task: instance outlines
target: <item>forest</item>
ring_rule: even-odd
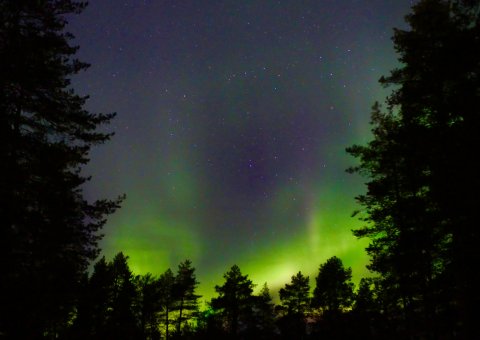
[[[99,258],[101,231],[109,216],[119,209],[125,196],[88,202],[81,188],[89,179],[80,171],[88,161],[90,148],[108,141],[113,136],[104,129],[114,118],[115,114],[91,113],[85,107],[87,97],[78,95],[71,87],[71,77],[90,66],[74,57],[78,48],[72,44],[73,36],[66,31],[69,15],[80,14],[88,4],[71,0],[0,0],[0,156],[1,160],[0,249],[0,339],[418,339],[480,339],[476,313],[479,303],[480,274],[474,267],[480,262],[480,234],[477,217],[480,186],[480,163],[475,161],[480,144],[480,0],[418,0],[406,17],[407,29],[394,29],[393,42],[400,66],[380,79],[380,84],[392,90],[384,103],[374,103],[371,114],[371,141],[364,145],[352,145],[345,151],[352,156],[352,167],[346,171],[362,175],[365,181],[365,192],[356,198],[359,209],[354,213],[363,223],[363,227],[353,230],[354,237],[368,239],[369,277],[362,279],[356,288],[352,282],[352,270],[344,266],[340,258],[334,256],[319,265],[317,277],[310,278],[299,271],[279,290],[279,303],[273,303],[267,283],[253,283],[237,265],[225,269],[223,280],[215,288],[216,295],[205,307],[201,306],[194,264],[187,260],[159,275],[136,275],[129,267],[127,254],[119,253],[111,260]],[[258,284],[263,285],[256,295],[253,290]]]

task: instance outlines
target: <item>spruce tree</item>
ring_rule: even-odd
[[[96,233],[105,224],[105,217],[117,208],[119,201],[100,200],[92,203],[83,198],[82,185],[89,179],[81,174],[81,168],[88,160],[88,152],[92,146],[107,141],[112,134],[98,132],[98,128],[112,119],[114,114],[97,114],[86,111],[84,105],[87,98],[77,95],[70,85],[70,78],[89,66],[74,57],[78,48],[71,44],[73,36],[65,31],[66,15],[81,13],[86,3],[67,0],[58,1],[50,0],[1,0],[0,5],[0,135],[2,139],[0,145],[1,172],[0,195],[0,257],[2,272],[0,279],[0,333],[9,337],[34,338],[44,335],[55,336],[67,322],[71,312],[76,290],[87,265],[98,253],[97,243],[101,235]]]

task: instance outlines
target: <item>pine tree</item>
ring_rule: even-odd
[[[119,252],[110,263],[103,257],[95,264],[92,276],[86,278],[77,304],[77,309],[73,325],[67,338],[82,339],[129,339],[136,338],[141,333],[139,327],[140,323],[137,319],[137,307],[139,298],[132,273],[128,265],[128,257]]]
[[[116,254],[111,263],[110,267],[112,278],[112,284],[110,288],[111,300],[111,307],[107,313],[108,321],[109,337],[116,339],[132,339],[138,336],[138,332],[135,307],[135,303],[138,299],[133,274],[128,265],[128,257],[121,252]]]
[[[369,223],[354,233],[360,237],[369,237],[372,241],[367,250],[372,257],[370,269],[381,274],[381,287],[389,292],[383,295],[384,309],[394,313],[408,336],[438,336],[442,334],[469,336],[475,331],[475,309],[479,302],[476,292],[480,277],[468,264],[480,260],[476,247],[480,239],[480,234],[476,225],[477,193],[480,189],[479,166],[472,160],[480,144],[479,92],[480,6],[479,1],[445,0],[422,0],[417,3],[406,18],[411,30],[395,30],[394,41],[401,65],[380,81],[385,85],[395,85],[394,89],[387,101],[387,112],[382,112],[376,105],[372,118],[374,140],[364,147],[354,146],[348,151],[360,159],[360,166],[350,170],[362,173],[369,178],[367,193],[357,199],[365,209],[364,219]]]
[[[239,326],[248,324],[251,319],[253,302],[252,295],[254,286],[251,280],[248,279],[248,275],[242,275],[240,269],[236,264],[224,275],[225,283],[221,286],[215,286],[215,289],[219,296],[212,299],[211,304],[212,308],[222,317],[225,322],[228,333],[233,336],[236,336],[240,329]]]
[[[368,339],[373,338],[373,334],[376,332],[385,335],[385,332],[381,328],[384,323],[379,317],[379,310],[378,301],[374,293],[374,287],[375,279],[369,278],[362,278],[360,281],[357,292],[355,294],[350,321],[352,327],[358,338],[363,338]]]
[[[135,285],[137,288],[138,304],[137,309],[140,332],[143,339],[156,339],[160,338],[160,334],[158,325],[160,324],[159,314],[162,308],[162,300],[159,280],[154,277],[149,273],[141,276],[139,274],[135,279]]]
[[[285,284],[285,287],[280,289],[279,294],[282,305],[288,314],[299,314],[305,316],[307,312],[310,305],[310,296],[309,277],[303,275],[300,271],[296,275],[292,276],[290,284]]]
[[[170,336],[170,326],[172,323],[172,313],[176,301],[175,292],[175,276],[171,270],[169,269],[159,277],[159,282],[161,299],[161,303],[162,309],[160,315],[160,319],[164,326],[165,334],[165,338],[168,340]]]
[[[2,270],[0,281],[0,333],[10,337],[33,338],[46,334],[55,336],[66,323],[72,310],[75,294],[87,265],[98,255],[97,243],[100,237],[96,232],[105,224],[105,216],[114,211],[119,202],[103,200],[92,203],[85,201],[81,189],[87,178],[80,174],[81,166],[88,162],[88,152],[92,146],[107,141],[112,135],[96,131],[99,126],[109,122],[114,114],[94,114],[83,109],[87,98],[76,95],[70,85],[70,78],[89,66],[73,58],[78,48],[71,45],[72,35],[65,32],[66,15],[81,13],[86,3],[66,0],[59,1],[47,0],[30,1],[2,0],[0,4],[0,153],[1,164],[0,203],[0,258]]]
[[[101,339],[106,337],[108,333],[107,326],[108,315],[111,309],[113,277],[111,268],[111,264],[107,263],[105,257],[103,257],[95,263],[91,278],[86,274],[81,288],[81,292],[78,297],[76,317],[74,323],[71,338],[82,339],[86,338],[93,339]]]
[[[373,291],[372,286],[373,279],[362,278],[360,281],[357,292],[356,292],[353,306],[353,310],[359,312],[363,313],[367,313],[372,311],[376,309],[376,303]]]
[[[265,282],[261,290],[258,295],[254,296],[253,311],[253,318],[255,326],[255,330],[254,331],[257,336],[252,338],[269,339],[273,338],[275,330],[275,319],[274,304],[271,297],[269,289],[266,282]]]
[[[78,300],[75,318],[72,326],[66,338],[79,339],[130,339],[137,338],[141,332],[137,309],[139,298],[132,273],[128,265],[128,257],[119,252],[109,263],[103,257],[96,263],[90,278],[86,277]]]
[[[350,268],[345,269],[341,260],[335,256],[328,259],[325,263],[320,266],[318,275],[316,278],[316,286],[313,293],[312,304],[313,307],[319,308],[325,313],[330,313],[337,314],[351,307],[353,300],[353,284],[351,281],[352,273]]]
[[[279,325],[283,335],[286,338],[304,339],[306,335],[306,319],[310,306],[310,294],[309,277],[303,275],[300,271],[296,275],[292,276],[290,284],[285,284],[285,287],[280,289],[279,292],[281,304],[281,308],[280,308],[284,315],[279,320],[280,324]]]
[[[179,313],[176,322],[176,330],[177,334],[180,334],[182,330],[182,325],[194,316],[195,316],[198,311],[198,300],[201,296],[195,294],[196,287],[200,283],[196,280],[195,269],[190,265],[192,264],[190,260],[186,260],[179,265],[177,274],[175,278],[175,285],[174,292],[176,303],[175,301],[174,309]]]

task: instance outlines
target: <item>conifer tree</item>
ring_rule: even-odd
[[[175,278],[175,286],[174,290],[175,300],[174,310],[178,311],[178,316],[176,322],[176,331],[179,335],[182,329],[182,325],[194,316],[195,316],[198,311],[198,300],[201,296],[195,294],[196,287],[200,283],[196,280],[195,269],[190,265],[192,264],[190,260],[186,260],[179,265],[177,274]]]
[[[79,338],[83,338],[100,339],[106,337],[107,333],[107,320],[111,306],[112,296],[113,274],[111,268],[111,264],[107,263],[105,257],[103,257],[95,263],[93,272],[90,278],[87,277],[82,287],[82,294],[78,296],[77,311],[74,330]]]
[[[168,340],[170,336],[170,326],[172,323],[172,314],[176,300],[175,293],[175,276],[169,267],[166,272],[161,275],[159,279],[159,283],[161,300],[161,308],[160,319],[164,326],[165,334],[165,338]]]
[[[32,1],[2,0],[0,4],[0,135],[2,139],[0,145],[1,175],[0,182],[0,258],[2,269],[0,280],[0,333],[21,338],[34,338],[46,333],[55,336],[66,323],[72,308],[76,290],[88,263],[98,255],[97,243],[100,237],[97,231],[104,225],[106,216],[114,211],[119,202],[104,200],[90,203],[83,197],[82,186],[88,178],[81,175],[81,166],[88,162],[88,152],[92,146],[107,141],[111,135],[96,130],[102,125],[109,122],[115,115],[90,113],[83,108],[87,98],[76,94],[70,84],[71,77],[89,66],[73,57],[78,49],[71,44],[73,36],[65,31],[66,15],[81,13],[86,4],[82,2],[66,0],[59,1],[47,0]]]
[[[120,252],[108,263],[103,256],[95,265],[92,275],[84,279],[82,289],[78,299],[76,312],[72,327],[67,338],[80,339],[111,339],[134,338],[139,336],[141,323],[137,319],[137,307],[139,298],[132,273],[128,265],[128,257]]]
[[[137,305],[138,303],[137,309],[140,332],[143,339],[156,339],[160,338],[159,326],[160,322],[159,318],[159,314],[162,308],[162,300],[159,280],[149,273],[141,276],[139,274],[135,279],[135,285],[137,289],[138,300]]]
[[[375,294],[375,279],[371,278],[361,278],[358,288],[355,294],[350,319],[349,317],[350,326],[359,338],[369,339],[374,337],[373,334],[378,333],[385,337],[389,337],[383,329],[384,323],[379,316],[379,302]]]
[[[110,288],[111,300],[111,304],[107,314],[108,318],[108,325],[109,337],[118,339],[122,338],[127,339],[132,339],[138,336],[138,332],[135,307],[135,303],[138,299],[133,274],[128,265],[128,257],[121,252],[115,256],[110,264],[111,275],[112,279],[112,284]]]
[[[279,292],[280,298],[282,305],[288,314],[299,314],[305,316],[307,312],[310,305],[310,294],[309,277],[304,275],[300,272],[299,272],[291,278],[291,283],[287,283],[284,288],[281,288]]]
[[[350,307],[353,301],[353,284],[351,280],[352,275],[351,268],[344,268],[342,261],[335,256],[328,259],[325,263],[320,266],[318,275],[316,278],[316,286],[313,293],[312,304],[313,307],[319,308],[324,312],[336,314]]]
[[[275,319],[274,304],[266,281],[263,286],[258,295],[254,296],[253,312],[253,318],[255,326],[255,334],[258,334],[257,338],[263,339],[267,339],[272,338],[275,331]]]
[[[373,279],[362,278],[360,281],[357,292],[356,292],[353,306],[353,310],[363,313],[367,313],[372,311],[376,309],[376,303],[372,287]]]
[[[478,53],[480,49],[480,5],[478,1],[454,0],[422,0],[415,4],[406,19],[410,26],[409,30],[395,30],[393,41],[402,65],[380,80],[382,84],[396,86],[387,101],[387,111],[383,111],[376,104],[372,117],[373,139],[368,145],[349,148],[349,152],[360,159],[360,166],[350,169],[368,176],[367,193],[357,198],[365,210],[364,219],[368,224],[354,233],[359,237],[368,237],[372,241],[366,251],[373,257],[369,269],[381,274],[380,287],[388,292],[383,295],[383,309],[395,314],[401,330],[412,336],[424,334],[434,337],[447,334],[468,337],[479,330],[475,326],[475,309],[479,302],[476,290],[480,282],[480,275],[467,264],[479,262],[480,256],[476,250],[480,237],[476,222],[476,213],[480,188],[479,167],[473,159],[480,144],[479,91],[480,87]]]
[[[212,299],[211,305],[216,312],[221,315],[227,327],[226,330],[232,336],[236,336],[239,330],[239,325],[243,324],[244,325],[250,321],[252,313],[252,295],[254,286],[251,280],[248,279],[248,275],[242,275],[240,269],[236,264],[224,275],[225,283],[221,286],[216,285],[215,289],[219,296]]]
[[[306,318],[310,308],[310,294],[309,277],[304,275],[300,272],[299,272],[291,278],[291,283],[285,284],[285,287],[279,290],[280,299],[281,303],[280,310],[283,314],[279,321],[279,326],[285,338],[291,338],[302,339],[306,337]]]

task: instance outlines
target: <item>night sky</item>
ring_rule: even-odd
[[[400,0],[173,0],[136,0],[126,1],[94,0],[82,14],[70,20],[68,28],[76,37],[75,43],[81,46],[77,57],[92,64],[91,68],[74,79],[74,87],[81,94],[90,94],[87,109],[96,112],[117,112],[118,116],[107,129],[117,133],[110,142],[93,150],[85,173],[94,177],[84,190],[88,198],[113,198],[125,192],[128,196],[122,208],[109,218],[101,246],[108,259],[120,250],[130,256],[130,265],[136,274],[150,273],[159,274],[187,258],[192,260],[200,282],[199,293],[210,299],[214,293],[214,285],[223,283],[222,275],[235,263],[260,287],[266,280],[273,291],[290,281],[291,276],[300,270],[310,276],[312,286],[320,264],[335,254],[352,267],[355,281],[367,274],[366,240],[357,240],[350,231],[361,224],[350,215],[357,207],[353,198],[364,191],[364,179],[344,172],[355,160],[344,152],[347,146],[368,141],[370,108],[375,100],[382,100],[387,92],[376,81],[397,64],[391,39],[393,27],[404,27],[403,17],[409,10],[412,1]]]

